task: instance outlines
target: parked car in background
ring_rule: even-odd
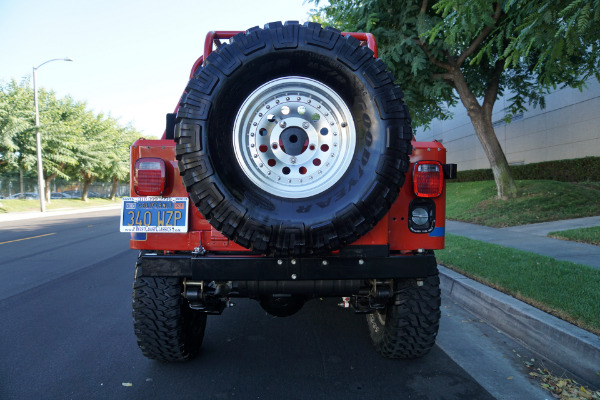
[[[9,199],[38,199],[39,197],[37,193],[31,192],[28,192],[24,193],[17,193],[7,197]]]
[[[71,196],[69,197],[71,198],[80,198],[82,194],[82,192],[81,191],[69,190],[71,191],[65,191],[61,193]]]
[[[78,190],[72,190],[63,192],[61,192],[70,196],[70,198],[81,198],[82,194],[82,191]],[[92,191],[88,191],[87,197],[90,198],[96,198],[105,197],[96,192]]]
[[[66,193],[62,192],[52,192],[51,195],[51,199],[61,199],[72,198],[72,196]]]

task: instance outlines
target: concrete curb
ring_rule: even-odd
[[[600,369],[600,338],[592,333],[577,327],[503,293],[470,279],[443,266],[439,266],[442,292],[446,297],[472,312],[509,336],[523,343],[533,351],[563,367],[567,370],[595,386],[600,387],[600,377],[597,373]]]
[[[48,211],[42,213],[38,211],[34,212],[19,212],[3,214],[0,214],[0,223],[5,222],[29,219],[40,218],[44,218],[56,216],[75,214],[103,211],[107,210],[120,209],[122,205],[118,204],[118,205],[103,206],[77,209],[71,209]]]

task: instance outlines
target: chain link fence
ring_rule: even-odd
[[[26,177],[20,178],[9,177],[11,178],[0,177],[0,199],[10,199],[14,198],[29,199],[38,199],[38,184],[37,179]],[[67,181],[59,179],[54,179],[50,184],[51,199],[70,198],[81,198],[84,183],[82,182]],[[112,186],[112,182],[95,182],[90,185],[88,193],[88,198],[109,198]],[[121,197],[129,195],[129,184],[126,182],[120,182],[117,187],[116,196]]]

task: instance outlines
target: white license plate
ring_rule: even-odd
[[[172,197],[168,198],[152,197],[124,197],[122,201],[120,232],[150,232],[171,233],[188,232],[188,208],[189,198],[185,197]]]

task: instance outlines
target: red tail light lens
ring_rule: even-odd
[[[134,165],[134,189],[137,194],[141,196],[159,196],[163,194],[166,186],[166,167],[164,161],[158,158],[139,158]]]
[[[441,164],[436,161],[419,161],[415,163],[413,172],[414,192],[419,197],[437,197],[442,194],[443,186],[443,170]]]

